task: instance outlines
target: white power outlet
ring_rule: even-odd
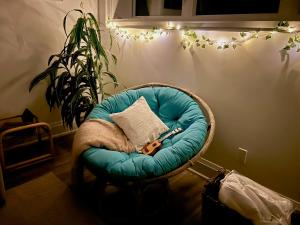
[[[237,158],[238,162],[239,162],[244,165],[246,165],[247,159],[248,150],[244,149],[240,147],[239,146],[237,154]]]

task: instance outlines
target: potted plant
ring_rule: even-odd
[[[66,35],[66,39],[63,47],[60,53],[49,56],[48,67],[31,81],[29,91],[43,80],[48,80],[48,86],[45,93],[47,102],[51,111],[52,108],[56,106],[61,109],[61,115],[64,125],[72,129],[74,119],[78,127],[83,122],[96,104],[102,101],[102,99],[108,95],[105,91],[106,84],[113,84],[115,88],[118,84],[116,76],[110,72],[109,67],[111,63],[117,64],[117,57],[110,52],[113,40],[109,33],[110,41],[109,49],[105,49],[101,39],[102,32],[99,27],[97,20],[92,13],[85,13],[79,9],[74,9],[67,13],[63,20],[63,27]],[[67,33],[66,22],[69,15],[75,12],[80,14],[71,31]]]

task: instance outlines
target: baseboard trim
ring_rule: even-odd
[[[53,134],[53,138],[56,139],[54,138],[58,138],[68,135],[75,133],[77,129],[72,129],[74,130],[71,130],[59,133]]]

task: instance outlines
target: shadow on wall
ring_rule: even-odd
[[[43,120],[47,122],[53,122],[58,120],[58,114],[50,113],[45,100],[45,87],[41,85],[42,88],[36,88],[30,94],[28,91],[29,85],[34,76],[43,71],[46,67],[49,56],[58,52],[61,48],[65,40],[65,35],[63,29],[63,18],[68,11],[74,8],[79,8],[81,0],[48,1],[23,0],[16,0],[12,1],[0,1],[0,64],[2,76],[0,76],[0,88],[1,92],[0,99],[0,118],[8,116],[22,113],[25,108],[29,108]],[[97,10],[97,0],[84,0],[86,10],[93,12]],[[77,18],[73,17],[68,23]]]
[[[293,94],[295,99],[296,95],[297,97],[297,93],[300,93],[299,89],[298,91],[297,88],[297,83],[299,86],[300,70],[300,62],[294,64],[297,64],[292,66],[294,68],[289,71],[290,66],[291,68],[290,61],[290,55],[286,55],[284,59],[284,64],[279,77],[278,78],[276,84],[276,89],[281,92],[289,94],[289,98],[290,96],[293,100]],[[293,69],[298,66],[297,65],[299,66],[299,70],[297,69]],[[288,89],[288,93],[287,91]]]
[[[5,76],[1,76],[0,81],[0,87],[2,91],[0,98],[1,103],[6,106],[0,109],[0,116],[13,115],[19,114],[23,112],[25,108],[29,108],[33,100],[39,99],[39,95],[45,96],[43,92],[33,94],[29,94],[28,89],[31,79],[46,65],[48,54],[55,51],[57,47],[61,44],[59,36],[63,36],[63,30],[57,30],[57,23],[50,18],[59,18],[63,15],[51,10],[51,6],[44,3],[17,0],[19,1],[13,1],[0,3],[1,25],[0,29],[1,51],[0,65]],[[37,108],[36,114],[44,114],[44,111]],[[40,106],[42,104],[36,103]]]

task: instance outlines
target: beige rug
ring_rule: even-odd
[[[77,199],[74,196],[70,189],[52,173],[49,173],[29,182],[8,190],[6,193],[6,203],[0,210],[0,224],[3,225],[86,225],[90,224],[92,225],[103,224],[92,212]]]

